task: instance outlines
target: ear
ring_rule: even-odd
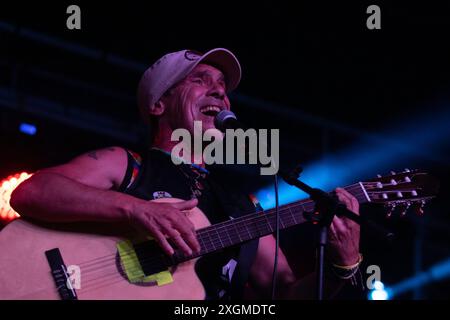
[[[165,110],[166,106],[166,104],[160,99],[153,105],[149,107],[149,113],[154,116],[159,116],[163,114]]]

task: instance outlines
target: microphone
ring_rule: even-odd
[[[256,129],[249,128],[238,121],[236,115],[231,111],[227,110],[223,110],[217,114],[214,120],[214,124],[216,128],[225,134],[225,139],[232,139],[230,144],[234,149],[234,141],[238,142],[236,146],[238,153],[238,163],[243,154],[249,157],[249,164],[257,164],[261,169],[261,175],[272,175],[278,173],[278,155],[271,150],[269,156],[267,151],[264,161],[268,163],[262,163],[261,154],[261,150],[269,150],[269,146],[267,142],[260,138]],[[228,129],[234,130],[239,129],[245,131],[243,139],[235,133],[228,135],[226,131]],[[278,150],[278,141],[272,141],[277,149]],[[270,163],[269,167],[266,166]]]
[[[214,120],[214,124],[217,129],[225,133],[226,129],[238,129],[240,128],[245,129],[245,126],[244,126],[238,121],[236,115],[231,111],[227,110],[223,110],[217,114]]]

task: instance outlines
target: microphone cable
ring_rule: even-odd
[[[275,236],[275,249],[274,262],[272,279],[272,283],[271,300],[275,300],[276,286],[276,279],[278,262],[279,242],[279,203],[278,182],[278,176],[276,173],[274,176],[275,204],[276,217]]]
[[[272,278],[272,282],[271,299],[274,300],[276,291],[276,279],[278,263],[279,243],[279,218],[279,200],[278,179],[278,175],[274,173],[275,204],[276,217],[275,234],[275,247],[274,262]],[[245,128],[237,119],[235,115],[232,111],[228,110],[223,110],[217,114],[214,120],[214,124],[216,128],[223,132],[224,132],[229,128],[237,129],[235,128]],[[271,163],[275,163],[272,153],[271,155],[272,159]]]

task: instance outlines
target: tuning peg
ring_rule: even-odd
[[[400,214],[401,217],[404,217],[406,214],[411,205],[411,204],[407,202],[408,203],[404,203],[401,207]]]
[[[423,200],[421,201],[414,206],[414,210],[416,213],[416,214],[420,216],[424,214],[424,209],[426,202],[427,201]]]
[[[417,196],[418,195],[416,190],[412,190],[411,193],[412,196]]]
[[[398,191],[396,194],[398,198],[403,198],[403,196],[402,192]]]
[[[424,213],[423,207],[419,206],[418,205],[415,209],[415,211],[418,216],[422,216]]]
[[[386,214],[386,218],[390,218],[392,215],[396,207],[395,203],[393,204],[391,204],[387,206]]]

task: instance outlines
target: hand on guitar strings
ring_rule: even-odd
[[[183,254],[189,256],[195,253],[199,253],[201,248],[196,236],[195,228],[191,221],[186,216],[184,212],[193,208],[198,204],[198,199],[191,199],[191,200],[174,203],[161,203],[141,200],[137,202],[133,207],[132,211],[129,215],[129,219],[131,224],[139,228],[144,228],[158,243],[166,254],[171,255],[175,254],[175,249],[171,245],[168,240],[172,240],[173,242]]]

